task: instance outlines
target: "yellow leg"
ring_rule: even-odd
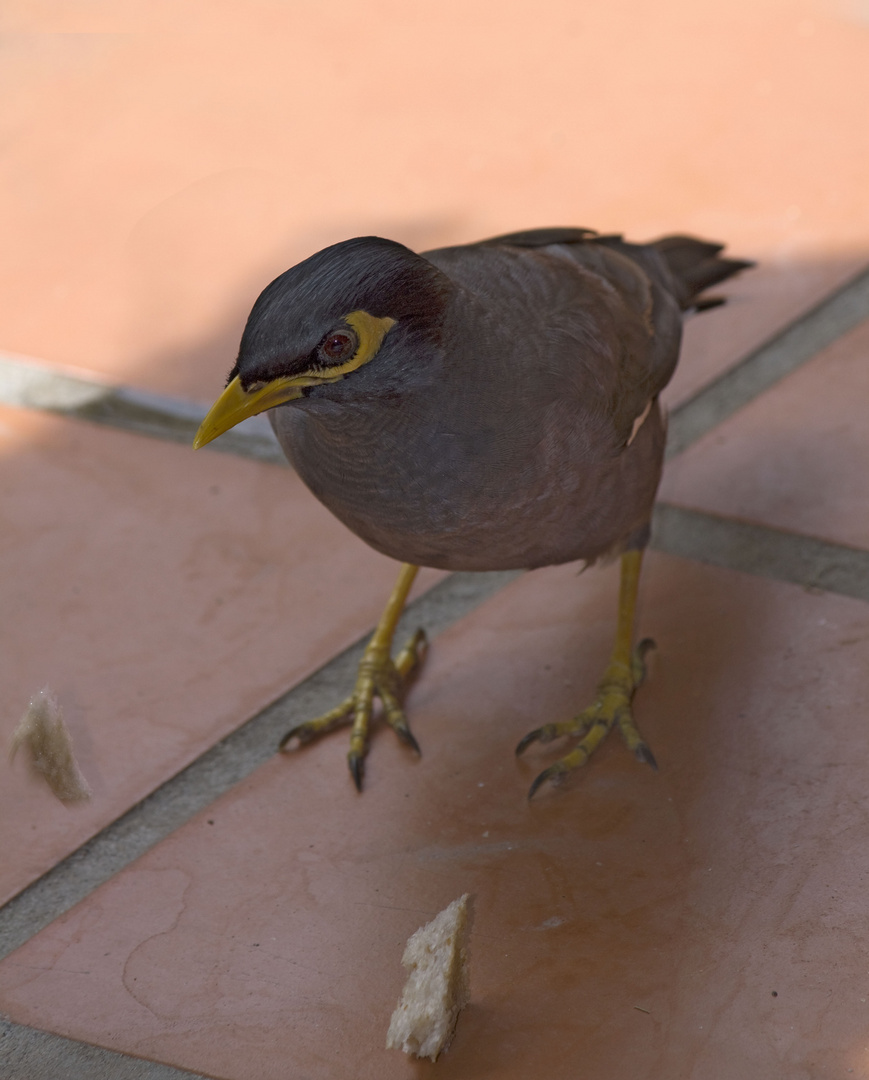
[[[339,726],[352,724],[348,764],[357,789],[361,791],[368,737],[375,696],[380,699],[385,719],[400,738],[419,754],[419,747],[409,728],[400,702],[409,680],[423,657],[427,644],[424,630],[418,630],[393,661],[391,655],[394,633],[418,570],[418,566],[403,564],[395,587],[360,662],[354,691],[337,707],[324,715],[296,726],[282,739],[279,749],[290,751]]]
[[[612,728],[617,725],[629,748],[642,761],[656,768],[655,759],[636,728],[631,711],[632,697],[645,675],[645,655],[655,644],[649,639],[644,639],[634,651],[632,644],[637,594],[643,551],[629,551],[622,556],[617,628],[614,646],[610,661],[599,684],[594,702],[570,721],[547,724],[526,735],[518,745],[516,753],[520,755],[533,741],[547,742],[564,735],[582,736],[577,746],[536,778],[529,792],[530,799],[544,782],[558,783],[572,770],[585,764]]]

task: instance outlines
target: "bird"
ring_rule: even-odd
[[[705,290],[755,264],[721,255],[725,245],[675,233],[644,244],[585,228],[536,228],[419,253],[398,242],[375,236],[354,237],[327,247],[282,273],[263,290],[252,307],[227,384],[196,432],[194,449],[205,445],[249,416],[266,411],[285,456],[314,495],[365,543],[402,564],[395,587],[361,659],[353,692],[330,712],[293,727],[279,747],[292,750],[341,725],[351,726],[348,768],[360,793],[376,700],[398,738],[420,752],[405,715],[404,696],[428,645],[422,629],[393,657],[394,632],[419,566],[455,571],[508,570],[620,558],[620,581],[615,641],[593,701],[571,718],[546,723],[525,735],[515,750],[570,735],[576,744],[534,779],[528,797],[583,765],[614,727],[639,761],[658,767],[633,718],[633,696],[642,681],[651,638],[633,646],[637,589],[665,452],[666,422],[659,398],[678,362],[684,315],[725,302]]]

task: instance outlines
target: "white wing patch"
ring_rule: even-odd
[[[650,399],[641,413],[634,421],[631,433],[626,443],[626,447],[631,445],[650,412],[654,399]]]

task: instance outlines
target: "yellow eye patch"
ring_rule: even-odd
[[[330,367],[322,373],[324,377],[321,381],[333,381],[361,367],[376,355],[386,334],[395,324],[395,320],[389,317],[377,318],[362,310],[358,310],[344,316],[343,321],[355,331],[359,341],[359,345],[354,355],[342,364]]]

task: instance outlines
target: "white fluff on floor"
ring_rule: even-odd
[[[70,734],[63,720],[62,711],[55,697],[47,687],[35,694],[10,740],[10,760],[23,747],[28,753],[31,771],[47,783],[57,798],[64,802],[80,802],[90,798],[91,791],[74,758]]]

